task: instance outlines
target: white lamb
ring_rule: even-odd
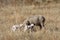
[[[21,28],[23,24],[19,24],[21,25],[13,25],[12,27],[12,31],[16,31],[17,29]]]

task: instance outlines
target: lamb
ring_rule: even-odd
[[[25,29],[26,31],[29,27],[28,26],[32,24],[34,24],[33,27],[31,25],[30,28],[31,26],[33,30],[34,25],[41,27],[40,28],[41,30],[43,26],[44,28],[45,18],[45,17],[41,15],[34,15],[36,16],[31,16],[26,19],[23,23],[23,25],[25,25],[24,31]]]
[[[13,25],[11,29],[13,30],[11,31],[16,31],[17,29],[21,29],[23,24],[19,24],[21,25],[15,24],[17,25]],[[25,29],[23,30],[27,30],[27,27],[30,28],[35,25],[32,24],[28,26],[26,25],[25,24]]]
[[[18,25],[18,24],[12,26],[12,31],[16,31],[17,29],[21,28],[23,24]]]

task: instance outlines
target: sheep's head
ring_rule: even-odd
[[[33,24],[29,25],[25,25],[24,32],[28,29],[30,29],[35,25]]]
[[[30,24],[32,25],[28,25],[28,28],[30,28],[34,26],[34,24]]]

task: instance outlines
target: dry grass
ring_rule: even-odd
[[[0,8],[0,40],[60,40],[60,4],[48,4],[48,5],[34,6],[35,5],[27,6],[15,6],[17,7],[11,6],[5,6]],[[12,25],[17,24],[19,24],[23,22],[27,17],[31,16],[32,15],[41,15],[45,16],[46,20],[45,25],[45,29],[36,31],[36,32],[29,33],[27,32],[23,33],[25,32],[20,32],[18,29],[16,32],[12,32],[11,29]]]

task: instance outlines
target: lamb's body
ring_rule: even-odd
[[[18,24],[14,25],[13,25],[11,29],[13,30],[11,31],[15,31],[20,28],[21,28],[23,24],[18,25]]]
[[[39,15],[35,15],[35,16],[28,17],[23,23],[23,24],[28,25],[35,24],[33,25],[40,26],[40,30],[43,26],[44,27],[45,18],[43,16]]]

